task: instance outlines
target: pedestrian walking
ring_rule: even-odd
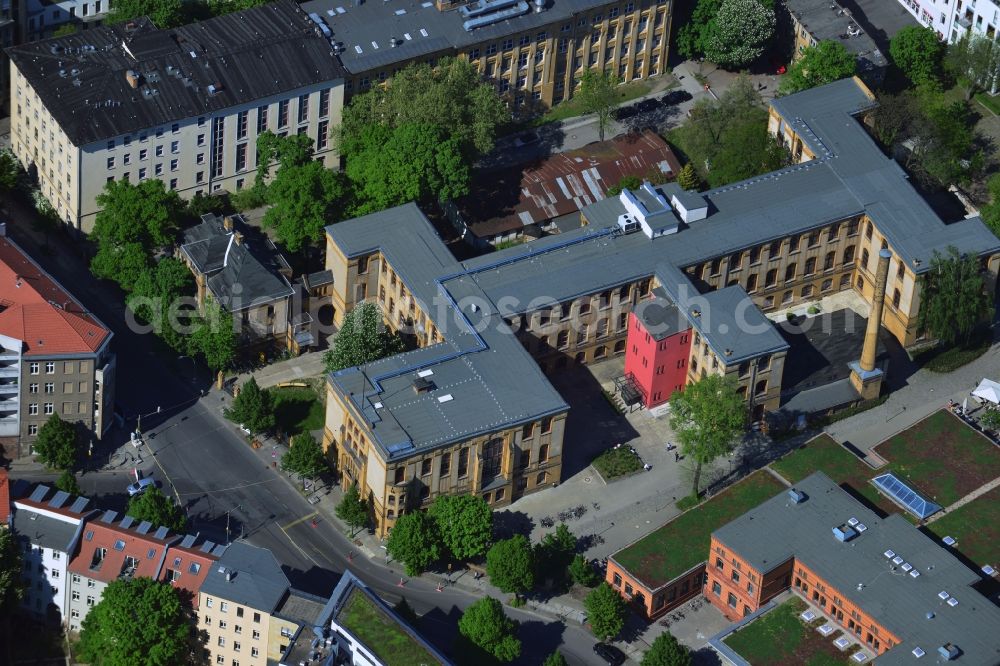
[[[675,451],[674,455],[675,461],[676,462],[680,461],[679,460],[679,453]]]

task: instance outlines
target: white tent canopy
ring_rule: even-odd
[[[1000,405],[1000,383],[987,379],[983,379],[978,386],[972,393],[973,396],[985,401]]]

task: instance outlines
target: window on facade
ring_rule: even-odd
[[[817,258],[811,257],[806,260],[805,265],[804,275],[811,275],[815,273],[816,259]]]
[[[896,288],[893,293],[892,303],[894,308],[898,309],[900,305],[901,298],[901,294],[900,289]]]
[[[288,122],[289,100],[284,100],[279,102],[278,107],[278,127],[283,128],[287,126]]]
[[[795,279],[797,267],[794,262],[789,264],[786,268],[785,275],[785,282],[791,281]]]
[[[298,102],[298,123],[305,123],[308,119],[308,106],[309,94],[299,95]]]
[[[459,452],[458,471],[459,478],[463,478],[467,476],[469,455],[469,448],[461,448]]]

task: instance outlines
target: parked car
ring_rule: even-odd
[[[626,655],[615,646],[604,643],[596,643],[593,648],[594,652],[610,666],[618,666],[622,664],[626,661]]]
[[[154,485],[154,480],[147,477],[129,485],[127,491],[130,497],[138,495],[143,493],[150,487]]]
[[[691,100],[692,96],[688,91],[678,89],[680,90],[673,90],[669,92],[660,100],[663,105],[676,105]]]

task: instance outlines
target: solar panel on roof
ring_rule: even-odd
[[[892,473],[887,473],[872,479],[872,483],[884,494],[900,506],[920,519],[924,519],[941,510],[940,506],[925,499]]]
[[[70,496],[70,494],[64,491],[58,491],[49,503],[49,506],[53,508],[60,508],[64,505],[66,501]]]
[[[122,520],[119,526],[124,529],[128,529],[134,522],[134,518],[130,516],[126,515]]]
[[[142,521],[136,529],[137,532],[141,534],[146,534],[150,529],[152,525],[149,521]]]
[[[166,527],[160,526],[154,534],[154,538],[163,539],[167,535],[168,531]]]
[[[207,542],[203,543],[200,549],[201,551],[206,553],[210,551],[214,546],[215,545],[214,543],[210,541],[205,541]]]
[[[219,544],[213,549],[212,554],[219,557],[225,552],[227,546]]]
[[[186,548],[190,548],[193,544],[196,538],[194,535],[186,535],[181,542],[180,546]]]
[[[100,519],[101,521],[112,525],[117,516],[117,512],[113,510],[107,510]]]
[[[89,499],[84,497],[78,497],[73,503],[68,510],[77,513],[81,513],[89,502]]]
[[[41,502],[49,490],[48,486],[41,486],[37,487],[32,493],[29,498],[31,500],[37,502]]]

